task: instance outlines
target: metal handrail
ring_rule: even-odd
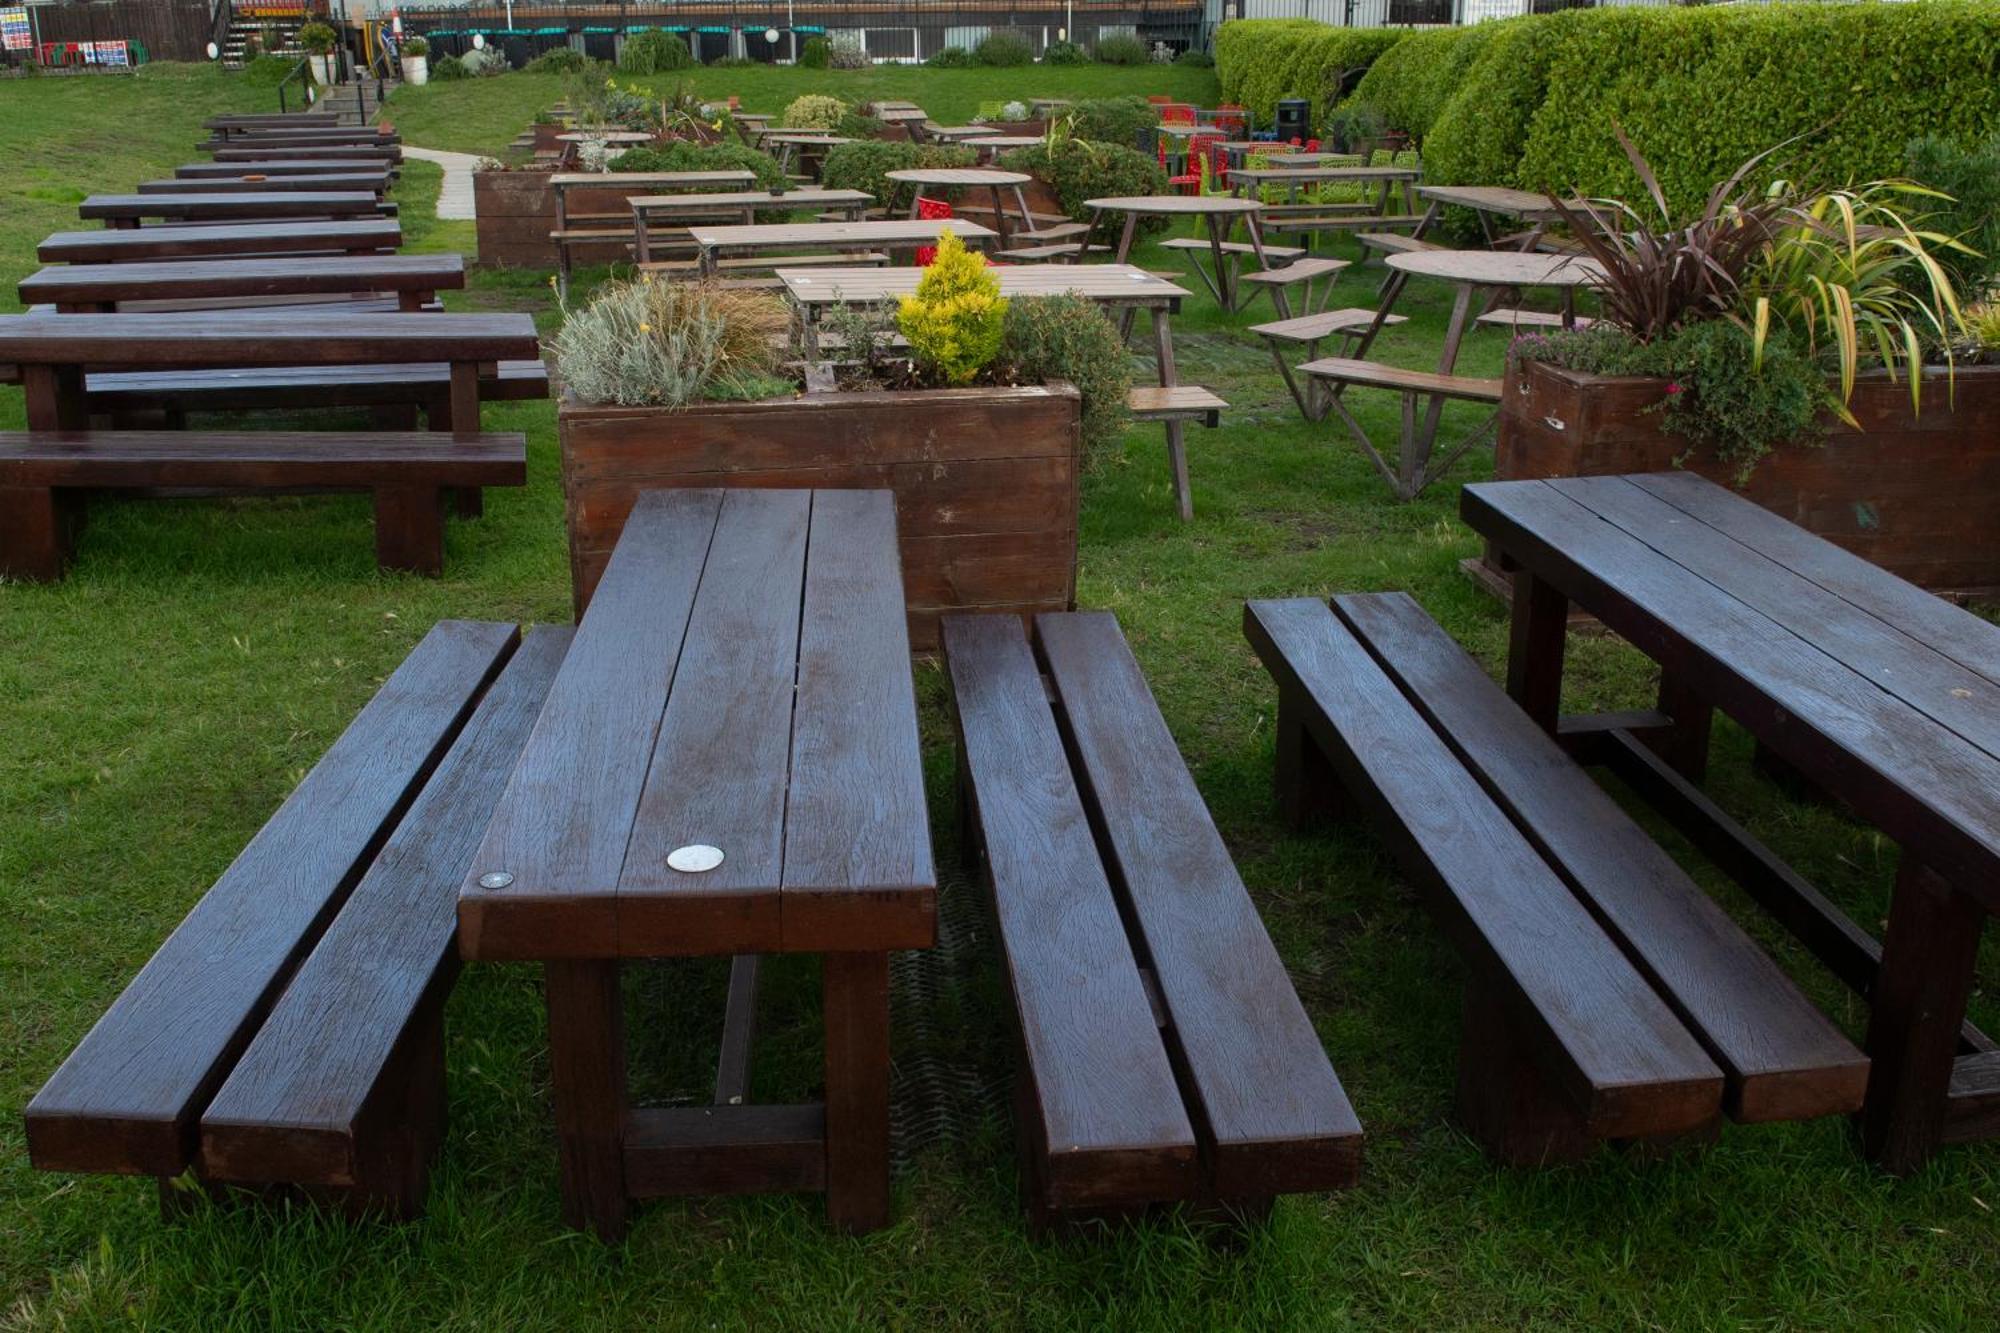
[[[309,58],[301,58],[298,62],[277,85],[280,113],[287,113],[290,109],[287,104],[286,87],[297,78],[304,90],[304,104],[309,107],[313,99]]]

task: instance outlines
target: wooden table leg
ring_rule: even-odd
[[[1873,1067],[1859,1121],[1864,1152],[1890,1173],[1907,1174],[1923,1166],[1941,1142],[1946,1104],[1985,914],[1977,901],[1960,892],[1905,850],[1895,885],[1876,983],[1870,994],[1871,1011],[1866,1046]]]
[[[823,958],[826,1104],[825,1108],[827,1208],[832,1223],[856,1235],[886,1226],[890,1218],[889,1173],[889,1029],[888,956],[884,953],[832,953]]]
[[[1714,707],[1690,688],[1685,678],[1670,671],[1663,671],[1658,694],[1658,709],[1672,720],[1672,726],[1664,731],[1646,733],[1647,744],[1690,782],[1699,784],[1706,774]]]
[[[1472,284],[1459,284],[1439,360],[1439,373],[1451,374],[1470,318],[1474,290]],[[1421,476],[1432,450],[1446,400],[1441,394],[1431,398],[1416,439],[1405,439],[1405,448],[1414,450],[1417,456],[1415,474]]]
[[[593,1230],[604,1241],[616,1243],[625,1233],[628,1209],[623,1163],[627,1097],[620,966],[617,962],[553,961],[545,964],[545,986],[564,1222],[572,1228]]]
[[[58,366],[32,364],[21,367],[21,378],[24,391],[27,426],[30,431],[83,430],[88,426],[83,370],[78,366]]]
[[[1170,467],[1178,514],[1182,521],[1192,521],[1191,489],[1185,447],[1185,422],[1169,419],[1164,423]],[[1160,386],[1173,387],[1178,381],[1171,336],[1169,311],[1162,307],[1155,307],[1152,313],[1152,327]]]
[[[1507,686],[1508,692],[1531,718],[1553,735],[1559,716],[1564,652],[1566,647],[1568,600],[1561,592],[1526,569],[1515,571]]]
[[[1234,274],[1228,264],[1224,244],[1225,237],[1220,215],[1208,214],[1205,219],[1210,241],[1212,257],[1215,270],[1215,281],[1212,285],[1224,312],[1234,312],[1236,308]]]
[[[1131,251],[1135,242],[1138,217],[1137,213],[1127,213],[1122,228],[1115,256],[1115,262],[1122,264],[1128,263]],[[1087,254],[1090,237],[1087,235],[1081,253]]]

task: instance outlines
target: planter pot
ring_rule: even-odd
[[[556,224],[555,199],[550,170],[478,171],[473,175],[478,263],[487,266],[554,268],[558,262],[555,247],[549,237]],[[605,187],[570,190],[569,210],[573,225],[578,217],[592,215],[629,216],[628,198],[658,188],[626,183],[617,172],[604,174]],[[625,240],[572,245],[573,261],[580,264],[605,264],[628,261],[632,255]]]
[[[1663,380],[1581,374],[1531,362],[1510,369],[1506,377],[1495,457],[1495,478],[1538,478],[1658,471],[1680,466],[1740,490],[1745,497],[1911,582],[1943,593],[1989,595],[2000,591],[2000,366],[1960,366],[1950,387],[1941,373],[1926,378],[1920,412],[1913,412],[1908,383],[1892,383],[1885,375],[1863,376],[1849,405],[1861,429],[1830,421],[1822,442],[1782,446],[1768,455],[1739,483],[1734,466],[1689,450],[1687,440],[1667,432],[1655,407],[1666,396]],[[1489,564],[1472,571],[1490,582],[1501,577]]]
[[[1073,606],[1077,547],[1080,400],[1073,386],[1055,386],[816,394],[757,403],[708,403],[681,410],[590,406],[562,400],[558,425],[576,614],[581,617],[636,496],[643,489],[671,486],[885,488],[895,492],[912,648],[923,653],[937,649],[939,616],[966,608],[1031,613]]]
[[[400,58],[403,80],[413,86],[423,86],[428,82],[428,56],[417,56],[405,55]]]
[[[332,80],[332,57],[330,53],[311,53],[308,57],[310,70],[315,84],[321,87],[331,86]]]

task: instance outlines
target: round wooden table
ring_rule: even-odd
[[[1222,196],[1184,195],[1106,197],[1085,201],[1098,218],[1110,212],[1126,215],[1114,261],[1128,263],[1140,217],[1202,218],[1207,231],[1214,268],[1212,277],[1195,261],[1190,261],[1225,310],[1235,310],[1235,272],[1225,250],[1228,234],[1238,217],[1243,219],[1259,270],[1268,268],[1259,221],[1263,208],[1261,201]]]
[[[909,217],[917,218],[924,188],[986,190],[990,196],[995,228],[999,233],[1001,249],[1005,249],[1009,242],[1009,230],[1002,191],[1011,193],[1024,230],[1034,230],[1034,222],[1021,188],[1034,178],[1026,173],[980,168],[917,168],[888,171],[884,178],[896,185],[910,185],[913,189]],[[884,202],[893,210],[893,198]]]

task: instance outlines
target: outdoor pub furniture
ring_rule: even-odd
[[[1008,246],[1010,227],[1003,194],[1010,194],[1023,230],[1034,230],[1034,220],[1021,189],[1034,178],[1025,173],[976,168],[913,168],[885,172],[886,179],[898,185],[911,185],[910,218],[917,218],[925,189],[985,191],[989,197],[992,216],[1002,249]],[[895,203],[894,193],[883,202],[893,214]]]
[[[811,187],[773,193],[767,190],[744,190],[710,193],[639,195],[628,200],[632,212],[637,262],[642,265],[652,262],[653,229],[656,223],[685,225],[686,221],[728,219],[750,226],[756,211],[807,208],[840,212],[853,221],[875,200],[867,191]]]
[[[972,249],[982,249],[997,237],[994,230],[961,219],[937,220],[891,220],[802,224],[698,225],[689,228],[689,234],[697,248],[703,276],[712,275],[724,253],[748,255],[793,254],[802,249],[830,249],[838,251],[909,250],[938,245],[941,234],[949,230]]]
[[[359,217],[309,221],[248,222],[197,226],[126,228],[52,233],[39,244],[36,257],[43,263],[115,263],[176,258],[212,258],[258,254],[377,254],[393,251],[403,242],[400,226],[395,218]]]
[[[549,235],[557,250],[558,292],[566,299],[574,245],[591,242],[613,242],[636,237],[626,218],[612,214],[570,215],[570,191],[577,190],[616,193],[629,197],[639,194],[663,194],[679,191],[742,189],[755,183],[755,174],[742,168],[702,171],[627,173],[585,172],[557,172],[549,177],[555,203],[555,227]]]
[[[370,190],[379,195],[389,189],[390,177],[386,170],[335,172],[268,177],[258,175],[199,178],[166,178],[141,182],[137,191],[142,194],[266,194],[284,192],[332,192]]]
[[[134,309],[137,303],[319,296],[331,306],[340,298],[373,293],[394,293],[397,307],[408,312],[426,308],[440,289],[461,289],[465,283],[464,261],[457,253],[323,257],[269,257],[114,264],[72,264],[47,267],[20,281],[17,294],[24,304],[50,303],[62,314]]]
[[[176,179],[240,179],[252,176],[324,175],[330,173],[378,172],[395,173],[396,164],[373,158],[313,158],[301,160],[276,159],[253,162],[204,162],[184,164],[175,169]]]
[[[1481,483],[1462,492],[1462,514],[1513,574],[1513,619],[1506,688],[1531,718],[1589,762],[1606,764],[1733,877],[1870,1007],[1865,1046],[1873,1067],[1859,1121],[1864,1152],[1894,1173],[1914,1172],[1942,1145],[2000,1135],[2000,1045],[1964,1020],[1983,926],[2000,905],[2000,628],[1912,585],[1690,472]],[[1901,861],[1881,943],[1736,824],[1702,788],[1712,715],[1719,708],[1752,735],[1770,767],[1798,775],[1900,846]],[[1661,665],[1657,713],[1563,719],[1559,707],[1568,614],[1575,605]]]
[[[214,222],[270,220],[289,218],[364,217],[381,214],[384,205],[373,189],[338,191],[285,191],[246,194],[231,193],[91,195],[77,207],[80,218],[103,220],[109,229],[139,228],[143,219],[151,218],[169,222]]]
[[[1163,195],[1096,198],[1085,202],[1093,213],[1093,234],[1106,214],[1123,213],[1124,222],[1113,261],[1128,262],[1140,217],[1197,218],[1206,227],[1207,241],[1179,237],[1185,244],[1164,243],[1170,248],[1208,249],[1212,260],[1213,274],[1191,255],[1189,262],[1226,311],[1236,309],[1236,267],[1231,257],[1246,250],[1255,255],[1259,272],[1271,267],[1259,224],[1262,203],[1256,200],[1204,195]],[[1227,240],[1237,218],[1244,220],[1248,243]],[[1303,252],[1293,248],[1276,251],[1285,258],[1295,257]],[[1082,253],[1088,254],[1088,236]]]
[[[1535,249],[1547,227],[1561,219],[1553,199],[1545,194],[1506,187],[1482,186],[1423,185],[1416,191],[1429,205],[1412,235],[1421,238],[1434,226],[1447,206],[1462,207],[1474,211],[1488,245],[1497,245],[1508,238],[1496,236],[1490,220],[1494,217],[1502,217],[1526,224],[1527,229],[1513,238],[1514,247],[1524,252]]]
[[[574,642],[459,892],[459,946],[465,959],[543,962],[564,1219],[612,1240],[624,1233],[629,1199],[664,1195],[825,1191],[831,1220],[855,1232],[889,1221],[889,952],[935,943],[935,884],[892,493],[745,489],[642,491],[579,623]],[[655,1109],[628,1106],[619,976],[624,959],[735,956],[714,1105]],[[824,1104],[746,1104],[758,955],[822,954],[825,1025]]]

